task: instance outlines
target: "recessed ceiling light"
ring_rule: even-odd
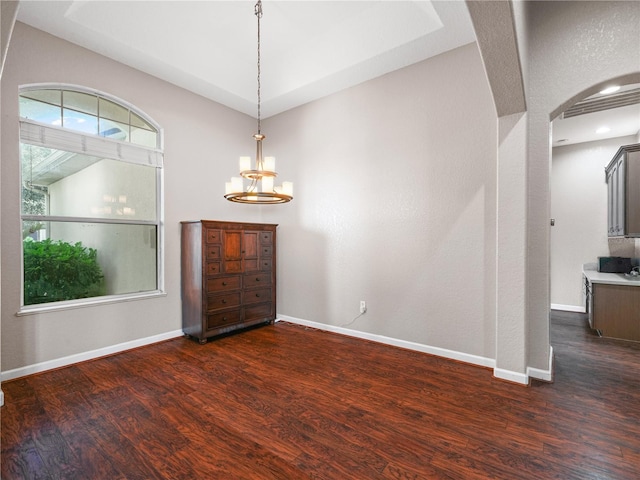
[[[559,139],[555,142],[558,143],[564,143],[568,141],[568,139],[564,138],[563,139]]]
[[[596,130],[596,134],[601,134],[608,133],[610,130],[610,128],[606,126],[602,126]]]
[[[610,86],[600,91],[599,93],[604,95],[613,93],[619,90],[620,90],[621,87],[619,86]]]

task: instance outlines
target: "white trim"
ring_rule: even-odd
[[[493,373],[496,378],[520,384],[527,385],[529,384],[529,379],[528,375],[521,373],[503,369],[495,368]]]
[[[490,358],[478,356],[446,349],[417,343],[370,333],[353,330],[337,326],[329,325],[301,319],[284,315],[277,315],[277,321],[285,321],[326,331],[332,332],[385,344],[429,354],[479,366],[491,368],[495,368],[495,360]]]
[[[585,306],[566,305],[560,304],[553,304],[553,302],[550,306],[551,310],[556,310],[572,312],[581,313],[586,313],[586,309]]]
[[[98,349],[52,360],[7,371],[0,373],[0,380],[2,382],[33,374],[40,373],[45,371],[70,365],[77,363],[86,361],[140,347],[182,336],[183,334],[182,330],[176,330],[156,335]]]
[[[115,295],[97,297],[92,297],[85,299],[55,302],[22,306],[15,315],[21,316],[51,312],[87,307],[132,301],[148,299],[167,296],[167,292],[156,290],[147,292]]]
[[[4,393],[0,388],[0,407],[4,406]]]
[[[543,370],[530,367],[527,368],[527,374],[532,378],[542,381],[549,382],[553,382],[553,364],[554,358],[553,347],[550,345],[549,356],[548,370]]]

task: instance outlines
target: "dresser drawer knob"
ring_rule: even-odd
[[[258,299],[260,296],[260,294],[257,293],[256,296]]]
[[[258,276],[256,279],[256,282],[259,282],[260,280],[260,279]]]
[[[225,300],[224,298],[222,301],[223,304],[226,304],[227,302],[226,298]]]
[[[227,286],[227,282],[224,282],[223,280],[222,285],[223,286]]]

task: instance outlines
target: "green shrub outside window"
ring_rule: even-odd
[[[26,305],[87,298],[104,295],[104,278],[100,267],[97,261],[97,250],[85,247],[79,242],[73,244],[66,242],[47,239],[40,241],[35,241],[28,237],[24,242],[24,296]]]

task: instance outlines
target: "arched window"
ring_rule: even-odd
[[[55,306],[111,300],[134,296],[156,294],[162,292],[162,164],[163,158],[161,129],[146,115],[131,105],[108,95],[80,87],[59,85],[37,85],[20,88],[21,187],[22,191],[21,215],[23,238],[23,311],[41,308],[28,306],[57,302]]]

